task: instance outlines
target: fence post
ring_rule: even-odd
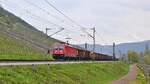
[[[50,64],[48,64],[48,70],[50,70]]]
[[[10,64],[11,69],[10,67],[11,71],[11,73],[13,76],[17,75],[13,73],[14,69],[15,66],[11,65]]]
[[[32,65],[32,68],[33,72],[37,72],[36,67],[33,63]]]
[[[150,84],[150,67],[148,70],[148,84]]]

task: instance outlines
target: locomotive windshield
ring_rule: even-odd
[[[64,49],[64,45],[57,45],[57,47],[56,45],[54,49],[57,50],[63,50]]]

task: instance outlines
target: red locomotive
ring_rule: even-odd
[[[66,44],[60,44],[56,45],[52,51],[52,52],[54,59],[68,59],[66,58],[71,59],[75,59],[77,55],[77,50],[73,47],[69,46]]]
[[[84,48],[77,47],[72,45],[64,44],[59,44],[55,46],[54,47],[52,50],[52,54],[54,59],[59,60],[113,60],[113,58],[114,57],[110,56],[103,54],[98,53],[83,49]]]

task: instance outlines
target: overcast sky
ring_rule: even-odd
[[[132,42],[145,40],[149,40],[150,38],[150,7],[150,0],[49,0],[50,3],[60,10],[79,24],[85,27],[87,32],[92,33],[91,29],[89,28],[95,27],[97,31],[96,36],[96,43],[99,44],[112,44],[112,42],[121,43],[128,42]],[[49,35],[56,31],[57,31],[63,27],[65,28],[65,30],[58,34],[53,36],[53,37],[61,40],[66,41],[65,37],[69,37],[73,38],[69,41],[76,44],[88,42],[88,43],[92,43],[92,39],[82,32],[80,27],[76,25],[67,19],[50,6],[43,0],[0,0],[1,5],[6,9],[11,12],[20,17],[37,28],[38,29],[44,32],[46,27],[53,29],[49,31]],[[60,27],[57,26],[59,25]]]

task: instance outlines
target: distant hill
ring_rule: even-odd
[[[123,43],[116,45],[116,53],[118,58],[121,51],[122,54],[126,54],[128,50],[131,50],[129,49],[139,52],[143,52],[145,48],[145,45],[149,45],[150,47],[150,40],[145,40],[147,41],[137,42],[127,43]],[[97,44],[96,47],[96,52],[107,54],[112,55],[112,45],[101,45]],[[88,44],[88,50],[92,50],[93,46],[90,44]],[[80,44],[79,46],[84,47],[84,44]]]
[[[29,24],[25,22],[25,21],[14,15],[2,8],[0,8],[0,59],[12,59],[10,58],[16,59],[21,57],[21,59],[25,59],[22,56],[26,57],[23,55],[29,56],[35,54],[40,54],[42,56],[41,54],[43,54],[47,53],[47,51],[54,43],[59,42],[58,40],[48,37],[47,35],[40,31],[35,28]]]

